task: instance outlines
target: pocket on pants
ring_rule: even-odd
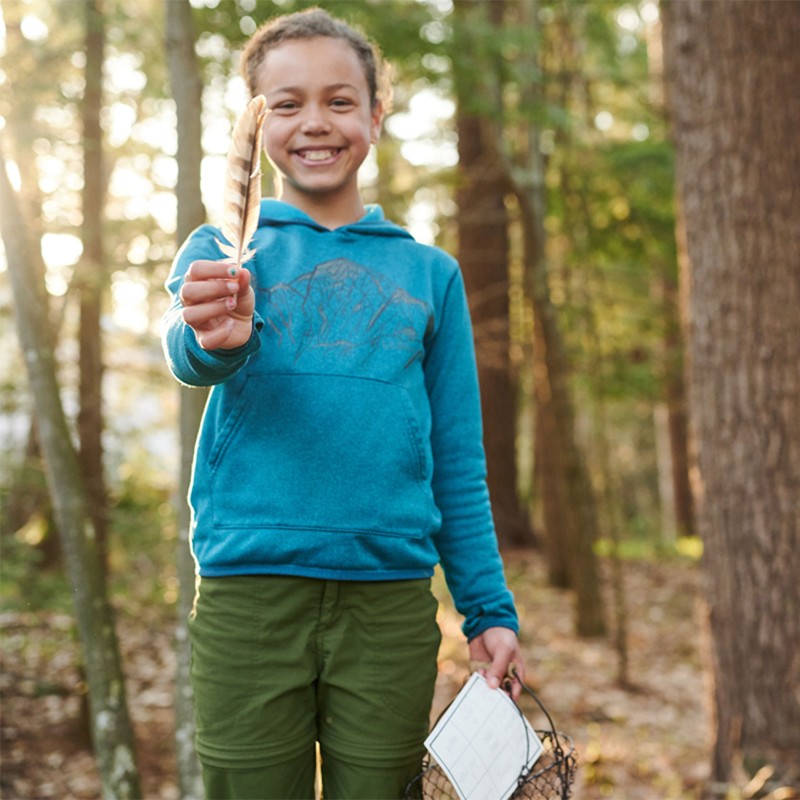
[[[386,599],[385,622],[372,628],[373,644],[370,654],[382,702],[396,715],[411,722],[425,723],[426,729],[433,697],[437,672],[437,657],[442,635],[436,620],[437,602],[431,591],[429,581],[409,581],[407,590]]]

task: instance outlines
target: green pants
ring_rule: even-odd
[[[325,800],[398,798],[419,769],[432,699],[440,634],[435,618],[437,604],[427,580],[381,582],[330,581],[281,576],[242,576],[201,580],[190,624],[193,651],[192,677],[197,725],[197,751],[202,764],[207,800],[263,800],[313,797],[317,742],[321,753],[322,784]]]

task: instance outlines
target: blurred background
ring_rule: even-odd
[[[579,797],[796,797],[787,781],[758,771],[778,758],[769,744],[746,769],[737,754],[764,733],[720,735],[710,632],[698,565],[705,543],[695,505],[704,483],[689,425],[686,331],[701,318],[690,302],[689,237],[676,198],[676,141],[691,157],[692,118],[668,105],[670,84],[683,99],[706,72],[665,68],[665,45],[692,59],[691,42],[728,14],[734,51],[737,32],[781,21],[760,19],[757,4],[677,3],[674,38],[663,37],[664,10],[655,2],[535,0],[274,0],[2,0],[0,27],[0,144],[7,179],[2,201],[4,247],[0,254],[0,469],[4,712],[2,797],[98,797],[106,767],[90,702],[93,626],[79,587],[108,605],[116,621],[145,797],[195,797],[196,781],[173,680],[186,663],[183,623],[193,584],[184,497],[203,391],[180,390],[164,367],[158,329],[168,301],[163,287],[175,250],[195,226],[220,220],[225,160],[233,123],[249,98],[238,70],[238,51],[258,26],[270,16],[318,4],[369,33],[393,67],[394,106],[361,176],[364,196],[421,241],[440,246],[459,257],[469,293],[480,370],[489,479],[498,536],[519,606],[537,688],[580,745]],[[468,669],[457,618],[440,584],[444,630],[439,705],[451,698]],[[772,614],[789,618],[776,627],[789,654],[798,652],[797,595],[784,566],[777,579],[769,566],[761,585],[785,581],[783,599],[759,611],[753,626]],[[785,499],[782,529],[762,560],[795,559],[797,508]],[[65,509],[76,496],[94,532],[88,562]],[[46,441],[60,417],[75,461],[48,460]],[[748,522],[721,544],[719,552],[755,534]],[[796,398],[790,394],[775,436],[785,436]],[[730,564],[711,559],[708,574],[732,576]],[[757,65],[765,46],[757,41],[742,67]],[[796,738],[784,732],[777,738],[796,756]],[[789,17],[800,5],[768,2]],[[778,85],[771,102],[790,102]],[[271,178],[265,161],[264,192],[270,194]]]

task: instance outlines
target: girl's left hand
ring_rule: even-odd
[[[520,681],[524,681],[525,667],[518,637],[511,629],[500,627],[493,627],[487,629],[469,642],[470,660],[487,665],[477,671],[486,678],[489,688],[500,688],[513,665],[519,680],[511,683],[511,696],[516,703],[519,699],[522,689]]]

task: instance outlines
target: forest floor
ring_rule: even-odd
[[[528,667],[528,682],[548,708],[558,729],[574,738],[579,762],[573,793],[574,800],[641,800],[699,798],[708,770],[710,742],[707,677],[699,596],[699,570],[695,562],[676,558],[624,562],[628,636],[629,684],[623,688],[618,682],[618,658],[612,638],[578,639],[573,634],[571,594],[548,587],[541,560],[536,554],[515,554],[506,558],[508,575],[520,609]],[[85,687],[76,665],[78,650],[72,618],[62,614],[8,612],[0,615],[2,630],[2,725],[0,731],[0,797],[4,800],[93,800],[102,794],[81,718]],[[172,732],[173,673],[175,665],[169,616],[161,610],[119,608],[118,628],[128,682],[131,709],[139,743],[139,760],[146,800],[178,800]],[[468,675],[467,654],[458,619],[444,598],[439,616],[444,635],[433,718],[447,705]],[[532,705],[523,704],[525,713],[537,729],[545,726]],[[437,578],[437,594],[444,594]]]

